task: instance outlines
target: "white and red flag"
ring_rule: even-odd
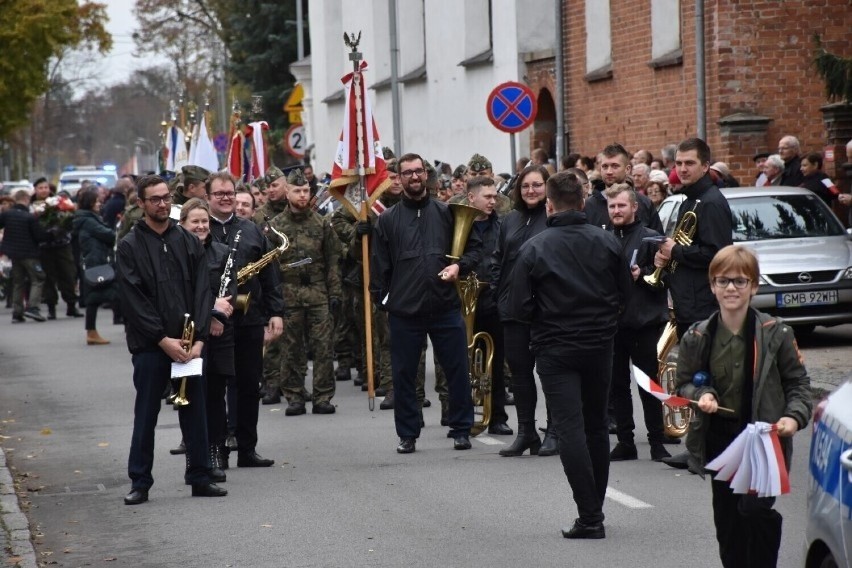
[[[633,368],[633,375],[636,382],[641,388],[665,404],[671,407],[680,407],[687,406],[693,402],[686,398],[670,394],[665,391],[659,383],[652,379],[640,369],[634,365]]]
[[[249,181],[263,177],[269,164],[267,143],[264,134],[269,128],[268,122],[263,121],[258,121],[247,124],[246,135],[251,139],[251,162],[250,177]]]
[[[706,469],[716,471],[715,480],[727,482],[735,494],[754,494],[760,497],[773,497],[790,493],[790,483],[780,442],[777,432],[777,425],[763,422],[757,422],[748,425],[720,455],[706,465]]]
[[[328,190],[357,217],[361,217],[361,197],[360,179],[363,175],[368,208],[372,208],[385,189],[390,186],[380,140],[362,72],[367,69],[367,62],[361,61],[356,72],[349,73],[342,78],[346,93],[346,103],[343,126],[332,168],[332,179]]]

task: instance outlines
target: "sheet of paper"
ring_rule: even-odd
[[[178,378],[196,376],[202,375],[203,371],[203,358],[198,357],[185,363],[172,362],[171,367],[171,378]]]

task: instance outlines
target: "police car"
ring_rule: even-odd
[[[105,165],[100,168],[93,166],[69,166],[60,174],[58,192],[66,191],[71,198],[75,197],[81,186],[84,181],[92,181],[111,190],[116,185],[118,178],[117,168],[113,165]]]
[[[829,568],[846,567],[852,565],[852,381],[848,381],[817,405],[814,414],[814,423],[809,465],[810,477],[808,493],[808,522],[806,530],[805,555],[805,568]]]

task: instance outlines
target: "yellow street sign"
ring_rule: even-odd
[[[290,124],[302,124],[301,113],[303,110],[302,101],[304,97],[304,91],[301,84],[297,83],[292,90],[287,100],[284,105],[283,110],[287,113]]]

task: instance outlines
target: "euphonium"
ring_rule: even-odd
[[[181,341],[186,352],[190,351],[194,342],[195,325],[193,321],[190,321],[190,314],[186,313]],[[177,394],[174,398],[172,404],[178,407],[189,405],[190,401],[186,397],[186,385],[187,377],[182,377],[179,390]]]
[[[658,374],[661,387],[669,394],[675,394],[676,386],[676,377],[677,367],[675,362],[668,360],[671,351],[678,342],[676,327],[674,321],[668,321],[657,344],[658,362]],[[693,410],[691,406],[673,407],[663,404],[662,408],[664,432],[667,436],[679,438],[686,434],[692,417]]]
[[[474,333],[475,314],[477,301],[481,290],[488,284],[478,280],[475,273],[470,273],[466,279],[457,283],[456,288],[461,300],[463,317],[465,324],[468,347],[469,373],[474,407],[482,406],[481,420],[475,422],[471,429],[471,435],[476,436],[486,429],[490,423],[491,413],[492,368],[494,352],[493,338],[486,332]],[[457,261],[462,255],[475,219],[484,213],[479,209],[461,204],[450,204],[449,207],[453,210],[455,222],[449,258]]]
[[[683,246],[691,246],[697,228],[698,220],[696,210],[701,200],[696,200],[693,209],[685,213],[679,222],[672,237],[675,242]],[[645,282],[654,287],[659,287],[662,285],[661,276],[663,268],[656,268],[652,274],[644,277]],[[666,267],[670,272],[674,272],[677,266],[677,262],[671,259]]]
[[[267,222],[267,228],[277,236],[281,242],[278,247],[268,252],[257,261],[246,265],[237,272],[237,279],[238,285],[242,285],[255,276],[265,267],[270,263],[278,258],[289,246],[289,240],[286,235],[276,230]],[[238,294],[235,305],[245,313],[248,309],[251,299],[250,294]]]

